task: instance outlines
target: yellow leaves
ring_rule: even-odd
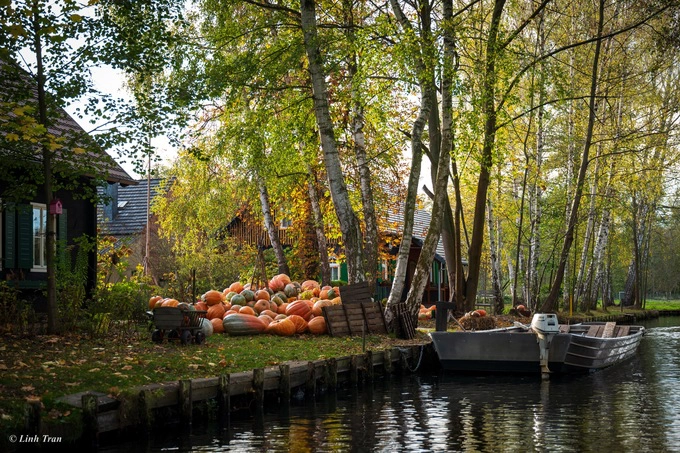
[[[5,138],[9,141],[19,141],[19,135],[15,133],[7,133],[5,136]]]
[[[83,17],[81,15],[77,14],[71,14],[70,17],[71,21],[78,23],[82,21],[83,19]]]
[[[78,154],[82,154],[86,153],[86,150],[83,148],[78,147],[74,147],[73,150],[74,153]]]

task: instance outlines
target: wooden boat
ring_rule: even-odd
[[[444,332],[438,331],[429,333],[443,369],[459,371],[542,373],[542,374],[584,372],[604,368],[629,358],[635,354],[645,330],[642,326],[618,325],[614,322],[590,322],[572,325],[559,325],[555,314],[535,314],[529,326],[519,323],[511,327],[482,331]]]

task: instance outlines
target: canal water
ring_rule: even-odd
[[[230,451],[237,452],[428,452],[432,451],[497,452],[680,452],[680,317],[667,317],[646,322],[647,332],[635,357],[624,363],[586,375],[557,377],[543,382],[539,377],[510,375],[464,376],[436,371],[403,376],[379,377],[371,384],[365,384],[356,389],[344,389],[311,402],[292,404],[289,408],[267,409],[262,413],[249,413],[245,416],[232,416],[227,423],[195,419],[190,431],[171,426],[145,439],[105,446],[100,450],[110,452],[158,452],[163,451],[196,452]]]

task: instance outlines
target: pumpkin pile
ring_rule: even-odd
[[[260,288],[235,282],[222,291],[210,290],[203,294],[200,300],[193,305],[193,309],[206,311],[206,318],[210,323],[214,333],[225,333],[232,336],[255,335],[264,333],[282,336],[291,336],[297,334],[308,333],[319,335],[327,333],[327,326],[321,310],[325,306],[341,304],[339,288],[328,286],[321,287],[317,281],[307,280],[301,283],[292,281],[287,274],[278,274],[269,281],[268,287]],[[160,299],[148,302],[151,309],[160,306],[178,306],[159,304]]]

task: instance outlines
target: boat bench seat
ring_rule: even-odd
[[[627,336],[630,332],[630,326],[618,326],[616,332],[616,337],[620,337]]]
[[[586,335],[591,337],[612,338],[618,336],[622,336],[627,334],[627,331],[624,335],[620,333],[620,326],[616,326],[616,322],[606,322],[605,324],[599,325],[591,325]]]
[[[602,335],[602,331],[604,326],[600,325],[591,325],[586,335],[587,336],[595,337],[599,337]]]

